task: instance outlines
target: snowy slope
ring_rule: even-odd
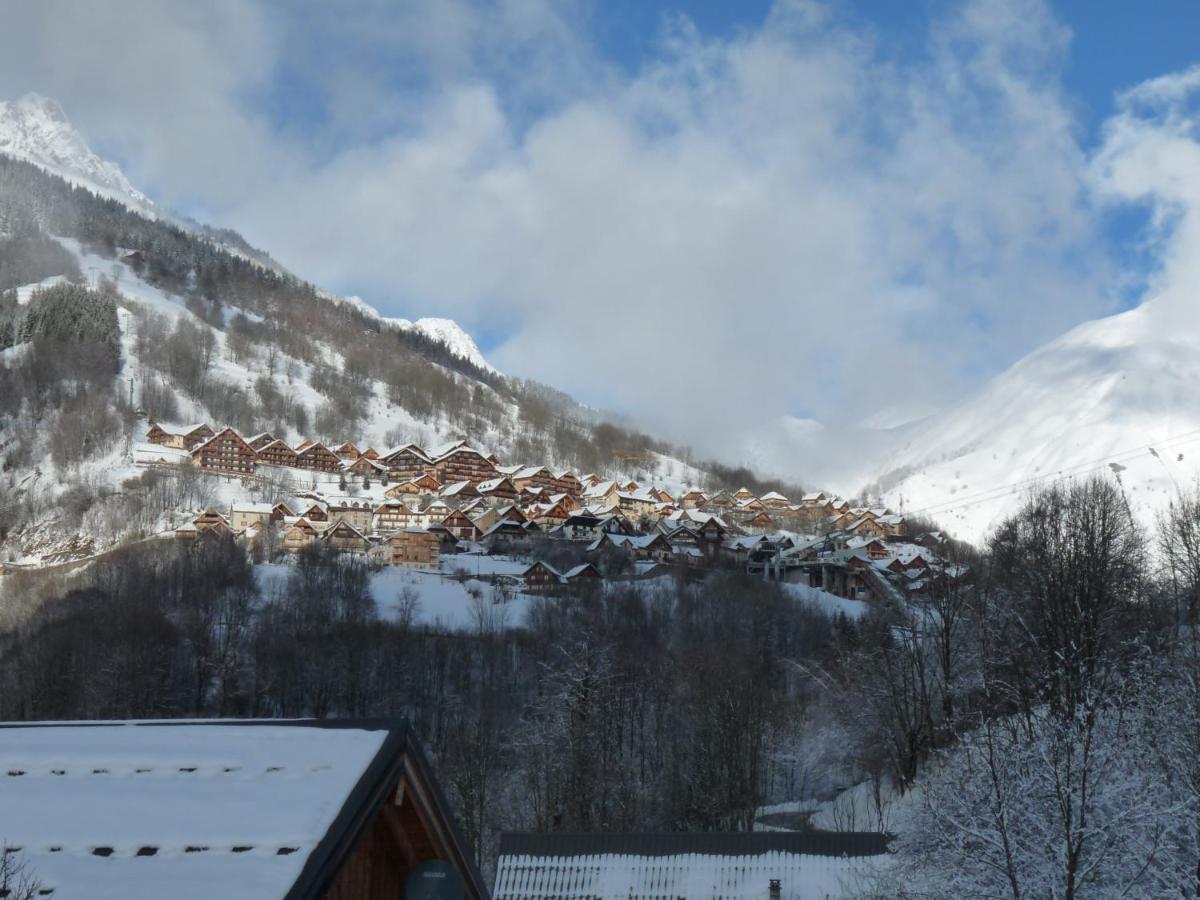
[[[1108,471],[1119,476],[1137,516],[1148,523],[1180,485],[1187,485],[1200,470],[1200,333],[1169,326],[1159,301],[1151,301],[1134,310],[1084,324],[1030,354],[961,402],[935,415],[893,431],[894,448],[882,460],[878,485],[887,503],[913,513],[927,513],[960,537],[976,541],[1016,507],[1030,487],[1059,477]]]
[[[0,101],[0,152],[35,164],[99,195],[117,200],[150,217],[156,217],[155,205],[132,185],[117,165],[101,158],[93,152],[78,131],[70,124],[61,108],[54,100],[31,93],[15,101]]]

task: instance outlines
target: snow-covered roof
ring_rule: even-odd
[[[274,504],[266,503],[259,503],[243,502],[232,504],[232,513],[260,514],[267,515],[271,514],[274,509]]]
[[[787,501],[787,497],[776,491],[770,491],[758,498],[764,501],[773,500]]]
[[[858,878],[868,875],[886,859],[886,835],[853,833],[825,834],[752,832],[748,833],[502,835],[493,900],[581,900],[595,898],[631,900],[683,897],[695,900],[765,900],[771,879],[780,880],[782,900],[799,900],[844,896]]]
[[[119,723],[0,727],[0,766],[9,774],[0,785],[5,843],[22,848],[22,861],[55,897],[169,897],[183,900],[218,896],[278,900],[288,893],[390,734],[386,729],[323,727],[309,723]]]

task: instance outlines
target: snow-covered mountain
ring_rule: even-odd
[[[1086,323],[1031,353],[962,401],[932,416],[887,432],[890,446],[877,458],[878,490],[889,504],[912,513],[926,513],[962,538],[978,540],[1019,504],[1029,487],[1064,476],[1109,472],[1119,478],[1138,517],[1148,525],[1180,486],[1189,485],[1200,469],[1200,335],[1159,299],[1127,312]]]
[[[81,135],[71,124],[57,101],[30,92],[16,101],[0,101],[0,152],[32,163],[75,184],[125,204],[144,214],[156,215],[154,204],[132,185],[119,166],[96,155]]]
[[[374,307],[358,296],[337,297],[333,295],[334,300],[351,306],[365,314],[399,330],[419,333],[447,347],[454,356],[469,362],[485,372],[500,374],[486,359],[469,333],[451,318],[425,317],[412,321],[402,318],[382,316]]]

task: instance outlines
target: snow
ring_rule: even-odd
[[[497,375],[501,373],[488,362],[471,336],[456,321],[446,318],[426,317],[411,321],[407,319],[382,316],[374,307],[358,296],[340,297],[329,295],[331,299],[352,307],[367,316],[402,331],[416,332],[446,346],[454,356],[467,361],[486,372]]]
[[[835,857],[777,851],[755,854],[691,854],[661,855],[604,854],[583,857],[557,856],[504,856],[499,860],[494,896],[495,900],[639,900],[681,897],[697,900],[763,900],[771,879],[780,879],[783,900],[815,900],[851,896],[862,877],[868,877],[880,865],[881,857]]]
[[[116,200],[151,218],[157,217],[154,204],[132,185],[116,164],[102,159],[92,151],[78,131],[73,128],[60,107],[54,100],[31,93],[15,101],[0,101],[0,152],[32,163],[75,184],[104,197]]]
[[[16,289],[17,301],[18,305],[24,305],[28,304],[34,292],[38,290],[55,286],[69,281],[64,275],[55,275],[38,282],[20,286]]]
[[[7,846],[22,848],[21,859],[58,900],[84,898],[171,897],[180,900],[218,896],[277,900],[286,894],[366,768],[379,751],[386,732],[277,725],[143,725],[110,723],[35,727],[0,727],[0,767],[10,775],[0,780],[0,829]],[[109,858],[91,854],[96,847],[112,847]],[[155,856],[136,856],[141,847],[159,848]],[[283,846],[297,850],[284,856],[276,853]],[[204,852],[187,852],[187,847],[204,847]],[[234,854],[233,847],[252,847]]]
[[[862,617],[867,609],[867,604],[863,601],[845,598],[808,585],[788,582],[781,582],[782,586],[792,597],[815,606],[827,615],[833,616],[840,612],[850,618],[857,619]]]

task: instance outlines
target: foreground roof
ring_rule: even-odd
[[[495,900],[638,900],[683,897],[693,900],[764,900],[771,879],[781,880],[783,900],[802,900],[840,896],[885,860],[887,835],[868,833],[811,833],[755,832],[749,833],[613,834],[506,834],[502,836],[494,892]]]
[[[5,846],[19,848],[30,873],[57,897],[168,897],[184,900],[219,897],[273,900],[322,897],[366,827],[412,765],[432,783],[423,755],[404,725],[395,721],[311,720],[224,720],[0,725],[0,767],[9,776],[0,780],[0,798]],[[479,881],[469,860],[462,859],[467,881]]]

